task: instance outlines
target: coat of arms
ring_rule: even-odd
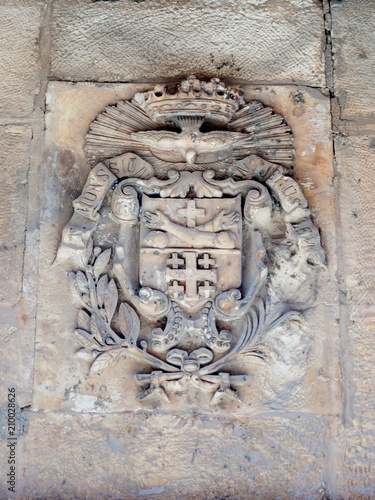
[[[288,174],[293,164],[293,134],[283,118],[271,108],[257,101],[245,102],[242,90],[227,86],[216,78],[207,83],[190,76],[176,85],[157,85],[154,90],[135,95],[134,99],[109,106],[92,123],[86,138],[87,159],[93,166],[81,195],[74,203],[74,215],[65,228],[55,264],[68,263],[74,304],[79,307],[76,335],[81,347],[78,354],[91,363],[91,370],[98,371],[117,361],[132,357],[140,364],[135,379],[139,385],[141,399],[157,397],[168,401],[171,391],[195,390],[210,392],[214,403],[226,398],[241,400],[241,385],[250,383],[248,374],[238,369],[236,361],[246,359],[246,363],[262,362],[262,338],[276,325],[309,306],[314,299],[314,288],[319,267],[325,264],[318,231],[312,223],[306,201],[299,186]],[[106,244],[95,237],[104,206],[112,225],[116,224],[117,236]],[[293,286],[290,269],[298,276]]]

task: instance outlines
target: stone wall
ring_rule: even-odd
[[[8,388],[15,388],[17,408],[16,484],[17,498],[144,498],[155,499],[344,498],[375,498],[374,395],[375,248],[372,164],[375,160],[374,99],[374,8],[372,0],[175,0],[0,0],[0,73],[0,144],[2,200],[0,262],[3,278],[0,287],[0,342],[2,349],[0,388],[2,428],[0,498],[16,498],[7,486],[9,443],[6,424]],[[216,76],[272,99],[272,95],[305,95],[309,103],[306,112],[321,103],[319,119],[328,124],[322,150],[305,164],[300,156],[296,176],[304,191],[328,255],[329,285],[323,285],[319,300],[321,322],[312,309],[305,316],[319,333],[314,344],[310,376],[303,380],[303,395],[280,407],[258,408],[239,413],[145,409],[106,404],[111,392],[98,382],[99,392],[76,387],[77,364],[66,364],[70,318],[54,308],[65,285],[63,271],[59,281],[49,282],[48,271],[62,228],[70,217],[70,203],[77,195],[89,168],[79,154],[87,124],[97,115],[89,100],[82,117],[70,101],[63,102],[79,94],[80,105],[91,91],[105,105],[124,97],[133,86],[177,80],[191,73],[205,79]],[[113,386],[126,395],[123,379],[113,370]],[[53,112],[59,104],[64,109],[66,122],[59,122]],[[50,142],[64,133],[65,151]],[[304,112],[295,100],[296,116]]]

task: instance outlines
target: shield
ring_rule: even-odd
[[[198,311],[222,292],[241,285],[241,257],[242,235],[241,197],[229,198],[205,198],[199,199],[153,198],[143,195],[142,205],[143,209],[140,232],[140,284],[162,291],[189,313]]]

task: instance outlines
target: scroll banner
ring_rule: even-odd
[[[53,264],[55,266],[70,258],[78,268],[85,265],[89,256],[88,244],[93,233],[96,229],[100,217],[98,212],[109,189],[113,186],[117,179],[108,169],[104,164],[100,163],[93,168],[90,173],[80,196],[73,202],[74,210],[72,218],[64,228],[62,232],[62,239],[58,249],[56,258]]]
[[[126,153],[117,157],[106,160],[102,163],[98,163],[89,174],[81,195],[73,202],[74,213],[71,219],[62,231],[62,239],[58,249],[56,258],[53,264],[55,266],[68,259],[69,259],[78,267],[84,267],[91,252],[89,243],[100,219],[99,212],[105,197],[109,191],[119,179],[127,177],[135,177],[146,179],[150,178],[154,175],[153,167],[147,162],[138,156],[132,153]]]
[[[277,198],[286,214],[287,229],[289,238],[302,248],[306,250],[315,249],[316,264],[324,267],[326,264],[324,251],[321,250],[320,240],[320,236],[319,232],[312,222],[309,209],[301,188],[294,180],[287,176],[283,175],[282,167],[279,167],[265,182],[270,188],[276,198]]]

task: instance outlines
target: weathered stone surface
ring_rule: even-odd
[[[375,403],[373,395],[373,389],[375,382],[375,370],[373,366],[373,354],[375,350],[374,331],[375,333],[375,322],[373,317],[367,320],[361,321],[354,321],[349,330],[349,345],[351,349],[352,373],[352,379],[351,383],[352,387],[351,395],[354,418],[359,422],[365,423],[367,419],[373,420],[375,408]]]
[[[375,459],[374,448],[373,444],[375,429],[375,422],[372,414],[364,418],[356,418],[350,426],[337,425],[337,435],[336,442],[339,446],[339,452],[336,453],[337,464],[336,471],[336,498],[349,498],[355,500],[374,497],[374,493],[375,473],[373,464]]]
[[[3,208],[0,217],[0,232],[1,236],[0,257],[0,267],[2,276],[7,276],[12,279],[1,281],[0,290],[0,307],[7,307],[12,306],[20,300],[23,280],[23,262],[25,239],[25,232],[28,197],[28,188],[29,150],[32,133],[30,127],[24,126],[9,125],[0,127],[0,155],[1,169],[0,174],[2,189],[2,198]]]
[[[264,416],[253,420],[212,419],[198,416],[191,418],[172,415],[147,415],[117,414],[98,416],[88,414],[76,415],[57,413],[40,414],[27,412],[29,421],[28,433],[20,439],[18,451],[22,458],[18,468],[23,478],[18,490],[22,498],[112,498],[128,499],[143,496],[154,499],[213,499],[287,498],[297,493],[304,498],[321,498],[324,491],[324,439],[325,419],[296,415],[289,418]]]
[[[101,412],[145,409],[147,405],[138,401],[138,389],[134,383],[135,362],[117,363],[105,372],[88,374],[88,362],[73,355],[79,345],[71,335],[77,320],[77,311],[72,305],[64,266],[51,267],[62,230],[72,213],[71,203],[81,192],[88,170],[84,157],[83,141],[90,122],[106,105],[131,96],[143,86],[119,84],[115,85],[69,84],[56,82],[49,85],[46,145],[49,157],[46,166],[47,194],[41,240],[38,328],[34,401],[34,408],[54,410],[62,408],[67,410]],[[321,227],[324,245],[328,256],[329,267],[323,274],[316,307],[306,314],[307,323],[303,328],[303,335],[296,325],[277,329],[270,340],[271,355],[268,368],[260,373],[253,373],[254,379],[244,396],[245,404],[230,410],[240,414],[252,414],[264,411],[304,411],[326,415],[340,411],[340,392],[337,386],[338,372],[337,355],[337,308],[335,274],[335,249],[332,179],[332,153],[328,99],[316,90],[299,87],[248,87],[245,93],[246,99],[258,99],[273,107],[284,116],[295,134],[296,158],[296,173],[312,208],[315,223]],[[107,241],[111,231],[110,219],[105,214],[102,225],[101,242]],[[201,404],[208,409],[208,403],[197,400],[192,406],[197,410]],[[216,407],[207,410],[211,415],[224,409]],[[327,328],[333,333],[326,336]],[[171,411],[166,404],[162,409]],[[124,385],[118,384],[119,376]]]
[[[17,401],[20,406],[30,405],[32,400],[32,389],[34,346],[35,331],[33,331],[34,321],[33,315],[29,305],[30,300],[23,298],[14,308],[1,308],[0,343],[0,347],[3,353],[7,353],[3,357],[0,369],[0,404],[6,401],[8,388],[15,387],[17,394]],[[34,297],[31,291],[30,296]]]
[[[337,164],[337,179],[339,206],[338,232],[340,300],[342,385],[344,398],[344,425],[338,425],[335,442],[336,448],[336,496],[344,498],[372,498],[374,494],[374,449],[373,445],[375,430],[373,389],[375,380],[374,351],[375,308],[374,303],[374,260],[375,254],[374,235],[374,181],[371,170],[375,160],[375,139],[373,133],[374,106],[373,99],[375,90],[373,74],[374,58],[374,29],[373,2],[364,0],[360,1],[348,0],[344,2],[333,2],[332,9],[335,93],[338,99],[338,106],[333,107],[336,129],[346,133],[335,136],[335,149]]]
[[[371,174],[371,166],[375,161],[374,137],[354,135],[350,137],[337,136],[335,142],[338,178],[340,221],[340,247],[339,260],[341,312],[342,329],[341,342],[342,355],[341,359],[344,402],[345,425],[338,425],[336,439],[337,479],[337,494],[345,498],[371,498],[374,494],[374,470],[372,465],[374,457],[373,438],[375,432],[373,387],[375,383],[374,354],[375,309],[374,304],[374,256],[375,258],[373,204],[374,180]]]
[[[17,394],[17,403],[22,406],[31,404],[32,377],[35,330],[35,315],[34,306],[36,294],[37,248],[38,219],[31,224],[27,221],[30,185],[34,185],[30,171],[30,153],[32,134],[31,128],[27,126],[10,125],[0,127],[0,157],[1,169],[0,173],[3,207],[0,218],[1,249],[0,254],[0,267],[3,278],[0,287],[0,309],[1,313],[0,332],[0,346],[3,353],[0,369],[0,405],[6,400],[8,388],[15,387]],[[34,193],[32,198],[39,198]]]
[[[365,499],[374,498],[374,346],[374,185],[372,169],[375,162],[373,129],[374,109],[374,11],[372,0],[325,0],[327,29],[331,5],[335,96],[332,100],[337,168],[333,171],[329,100],[310,87],[276,85],[294,82],[324,88],[324,30],[321,0],[175,1],[23,0],[11,2],[0,0],[1,61],[0,118],[7,126],[0,127],[2,204],[1,229],[0,344],[3,355],[0,373],[0,402],[6,399],[8,387],[16,386],[19,439],[17,450],[17,487],[20,498],[112,498],[189,499],[310,498]],[[203,414],[200,406],[190,408],[199,415],[179,415],[175,409],[139,405],[134,380],[135,364],[125,369],[120,362],[103,374],[87,374],[88,363],[74,354],[79,346],[70,339],[78,312],[71,305],[64,267],[51,268],[62,231],[71,214],[71,202],[79,195],[89,170],[82,147],[89,124],[104,107],[149,86],[52,83],[48,95],[46,161],[42,171],[44,186],[37,180],[39,138],[30,149],[31,130],[26,126],[13,124],[18,117],[23,124],[34,110],[34,101],[39,89],[39,49],[51,66],[51,78],[108,82],[174,80],[189,73],[232,80],[269,83],[275,86],[246,87],[246,98],[261,99],[286,117],[296,137],[296,168],[293,177],[301,184],[327,252],[328,270],[321,278],[316,306],[305,314],[307,323],[301,328],[295,323],[275,329],[267,342],[271,361],[263,373],[252,372],[253,391],[246,394],[250,402],[244,410],[212,409]],[[5,482],[7,469],[6,407],[1,405],[0,498],[9,498]],[[33,303],[37,289],[33,276],[39,271],[38,329],[33,411],[20,411],[19,407],[31,404],[35,332]],[[28,200],[27,188],[32,185],[31,197],[43,197],[42,252],[38,269],[38,201]],[[39,47],[41,18],[47,11],[44,43]],[[50,26],[52,30],[52,55],[48,59]],[[106,228],[112,223],[105,214]],[[101,239],[107,238],[103,225]]]
[[[148,2],[133,2],[129,0],[114,2],[93,2],[89,0],[56,0],[53,9],[51,76],[66,80],[123,81],[148,81],[185,76],[190,73],[207,76],[229,77],[253,81],[285,83],[303,83],[316,86],[324,86],[324,58],[323,54],[324,34],[322,8],[319,2],[312,0],[283,2],[245,0],[171,3],[163,0]]]
[[[23,0],[19,2],[9,2],[2,0],[0,4],[0,72],[1,76],[0,97],[0,113],[5,113],[18,118],[30,115],[34,107],[34,99],[39,89],[40,76],[39,55],[39,34],[42,10],[45,3],[41,0]]]
[[[375,306],[373,297],[375,293],[375,244],[374,240],[375,222],[373,215],[373,205],[375,182],[371,170],[375,162],[375,138],[366,136],[337,137],[335,142],[338,173],[339,172],[340,206],[342,229],[341,233],[343,254],[345,261],[345,271],[351,320],[375,318]]]
[[[375,112],[374,103],[375,84],[374,73],[375,55],[374,51],[375,37],[375,26],[374,5],[371,0],[350,0],[340,1],[332,1],[332,15],[334,70],[334,77],[335,93],[338,97],[340,118],[344,120],[351,120],[360,119],[362,123],[357,123],[358,127],[368,121],[373,122]]]

